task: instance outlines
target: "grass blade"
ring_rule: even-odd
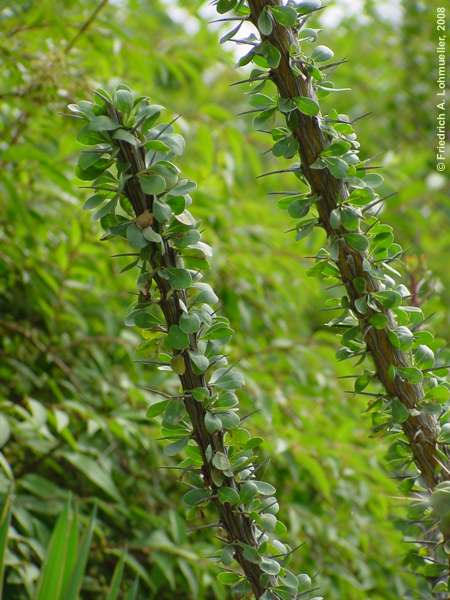
[[[126,597],[126,600],[137,600],[139,587],[139,579],[137,576],[134,581],[133,586],[130,588]]]
[[[11,515],[11,495],[9,491],[4,500],[0,515],[0,600],[2,600],[3,592],[3,582],[5,566],[5,558],[7,546],[9,526]]]
[[[73,529],[76,535],[76,518],[72,506],[71,499],[69,499],[64,509],[60,515],[52,532],[41,572],[36,595],[36,600],[59,600],[65,579],[67,575],[68,554],[69,546],[68,539],[73,540]],[[73,560],[71,556],[69,561]]]
[[[120,590],[120,588],[123,576],[125,560],[125,552],[123,552],[119,560],[116,565],[112,579],[110,588],[108,592],[107,596],[105,600],[117,600]]]
[[[60,600],[78,600],[80,590],[82,583],[87,562],[95,524],[97,507],[94,507],[87,529],[81,541],[76,562],[67,584],[63,589],[64,592]]]

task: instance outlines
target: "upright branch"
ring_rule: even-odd
[[[393,453],[398,464],[407,468],[413,459],[419,473],[408,474],[408,489],[422,493],[424,513],[430,512],[430,494],[443,497],[440,513],[432,512],[441,526],[442,535],[437,537],[438,544],[450,535],[449,527],[444,524],[450,512],[449,410],[448,389],[443,378],[447,372],[435,363],[433,335],[422,327],[423,315],[418,307],[408,306],[409,290],[399,281],[400,273],[391,265],[402,255],[402,249],[394,240],[392,227],[379,222],[378,215],[383,200],[376,191],[383,183],[383,177],[358,156],[360,145],[349,117],[331,110],[327,116],[321,113],[318,98],[347,90],[336,88],[329,78],[328,71],[341,63],[329,63],[334,54],[330,48],[316,43],[320,30],[309,27],[309,20],[321,7],[321,0],[302,0],[283,3],[279,0],[218,0],[217,7],[221,15],[231,11],[253,24],[258,35],[251,34],[245,41],[251,42],[251,50],[238,61],[241,66],[252,63],[256,66],[250,74],[250,103],[255,110],[255,127],[272,134],[272,154],[290,159],[298,155],[301,161],[289,169],[303,184],[299,193],[282,198],[279,203],[294,219],[297,239],[303,238],[316,227],[324,228],[329,244],[319,252],[312,272],[342,287],[343,294],[333,306],[343,313],[330,324],[344,333],[338,359],[371,356],[375,371],[366,371],[355,381],[355,392],[359,393],[377,379],[385,390],[376,394],[371,407],[376,429],[398,434],[403,430],[411,455],[398,442]],[[269,126],[280,112],[287,126]],[[238,32],[237,27],[221,40],[233,39]]]
[[[291,548],[273,536],[286,533],[286,527],[276,518],[279,508],[273,486],[256,478],[258,463],[255,451],[262,441],[260,437],[252,437],[239,416],[236,390],[243,385],[243,375],[229,364],[222,351],[233,335],[229,322],[211,306],[219,301],[211,287],[203,281],[202,270],[206,268],[211,249],[201,241],[195,220],[188,208],[192,201],[190,193],[196,187],[193,182],[182,178],[172,159],[184,152],[184,138],[173,130],[173,121],[167,124],[157,124],[163,108],[142,96],[136,97],[126,86],[119,86],[112,94],[98,89],[93,101],[68,106],[73,114],[85,123],[79,134],[80,141],[93,147],[80,155],[77,174],[81,179],[91,181],[95,193],[85,202],[85,209],[95,209],[94,219],[99,220],[106,234],[104,239],[118,237],[127,240],[132,249],[133,261],[123,269],[137,269],[138,300],[125,321],[142,329],[152,355],[142,360],[144,364],[171,371],[179,377],[180,393],[173,395],[161,392],[164,399],[149,406],[148,417],[162,419],[162,435],[171,441],[164,451],[170,457],[185,450],[186,454],[180,466],[184,481],[190,488],[183,498],[190,515],[195,507],[214,506],[217,516],[210,527],[219,528],[224,544],[220,557],[227,569],[218,575],[219,580],[240,595],[251,592],[260,599],[308,597],[310,581],[306,574],[296,575],[287,568]],[[239,571],[230,570],[234,560],[239,564]]]

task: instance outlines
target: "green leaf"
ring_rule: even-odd
[[[359,216],[358,212],[354,209],[350,207],[342,207],[341,212],[341,221],[344,228],[348,231],[354,231],[358,229],[359,223]]]
[[[36,600],[47,600],[51,598],[60,599],[62,593],[63,587],[70,576],[72,560],[76,560],[77,552],[77,519],[75,514],[72,509],[70,500],[68,500],[64,509],[59,516],[50,538],[37,587]]]
[[[65,587],[62,596],[65,600],[78,600],[79,596],[79,592],[82,584],[87,563],[94,529],[96,520],[96,514],[97,510],[94,506],[88,526],[80,543],[79,550],[76,562],[70,578],[67,585]]]
[[[169,282],[172,289],[178,290],[182,290],[187,288],[192,284],[192,278],[190,272],[186,269],[173,267],[169,267],[164,270],[164,274],[168,276]]]
[[[379,233],[373,237],[371,243],[372,243],[372,247],[378,249],[376,250],[381,250],[390,247],[394,241],[394,237],[393,233],[389,231]]]
[[[351,143],[347,141],[343,140],[333,142],[329,145],[321,152],[321,156],[340,156],[346,153],[351,147]]]
[[[392,417],[394,422],[398,423],[402,423],[406,421],[409,417],[409,412],[407,408],[401,403],[402,402],[395,397],[392,401]]]
[[[439,442],[447,444],[450,444],[450,423],[444,423],[446,424],[442,425],[441,430],[439,436]]]
[[[238,574],[230,572],[222,572],[217,575],[217,577],[218,581],[223,584],[226,585],[232,585],[234,584],[242,578],[238,575]]]
[[[333,176],[338,179],[344,179],[348,174],[349,166],[347,162],[341,158],[337,157],[324,157],[323,159],[328,169]]]
[[[96,220],[102,219],[104,217],[109,214],[114,213],[115,210],[117,205],[117,198],[113,198],[108,202],[94,214],[93,219]]]
[[[177,454],[183,450],[186,446],[189,440],[189,437],[183,437],[168,445],[164,447],[163,451],[166,456],[173,456]]]
[[[132,247],[137,249],[141,249],[147,246],[147,241],[144,236],[142,230],[138,228],[136,224],[132,223],[127,228],[126,232],[127,238],[129,242]]]
[[[204,355],[198,352],[197,353],[193,352],[189,352],[189,355],[194,366],[194,370],[196,374],[202,374],[208,369],[209,365],[209,359]]]
[[[230,328],[228,323],[223,320],[219,320],[215,319],[211,326],[207,330],[203,335],[202,333],[201,339],[210,340],[225,340],[230,338],[233,334],[233,330]]]
[[[380,330],[381,330],[387,327],[389,321],[386,315],[382,313],[375,313],[369,318],[369,322],[375,329]]]
[[[227,456],[222,452],[216,452],[213,457],[212,462],[213,466],[214,466],[219,470],[224,471],[228,471],[231,469],[231,465],[229,460]]]
[[[343,235],[346,242],[351,248],[360,252],[364,252],[369,247],[369,242],[366,236],[362,234],[358,233],[351,233]]]
[[[230,487],[221,487],[218,492],[219,499],[221,503],[228,503],[232,505],[239,504],[240,502],[240,497],[238,492],[234,489]]]
[[[148,150],[156,152],[166,152],[170,150],[170,149],[169,145],[162,141],[158,139],[154,139],[156,140],[150,140],[145,142],[145,148]]]
[[[427,391],[427,397],[438,402],[444,403],[449,401],[450,396],[450,392],[449,388],[445,385],[439,385],[434,387],[433,387]]]
[[[417,367],[421,369],[425,369],[433,367],[435,359],[434,353],[428,346],[421,344],[415,349],[414,353],[415,363]]]
[[[113,139],[118,140],[124,141],[134,146],[138,146],[139,144],[139,140],[132,134],[128,131],[124,129],[119,129],[113,133]]]
[[[9,490],[4,497],[0,514],[0,600],[2,600],[4,587],[3,586],[5,566],[5,560],[8,543],[8,537],[11,515],[11,495]]]
[[[168,332],[166,340],[169,347],[178,350],[182,350],[188,347],[189,343],[189,338],[187,334],[177,325],[171,325]]]
[[[191,287],[200,291],[195,298],[195,302],[198,304],[201,303],[214,304],[218,303],[219,299],[209,284],[201,282],[195,282]]]
[[[11,432],[9,422],[7,418],[3,415],[0,412],[0,448],[1,448],[6,444],[10,437]]]
[[[64,457],[93,483],[105,492],[109,496],[119,502],[123,501],[118,491],[110,474],[105,468],[101,466],[97,460],[82,454],[69,452],[65,452]]]
[[[309,116],[314,116],[318,115],[320,111],[320,107],[318,103],[313,99],[306,96],[298,96],[293,99],[299,111]]]
[[[169,147],[172,153],[176,156],[182,156],[184,152],[185,148],[185,140],[182,135],[178,134],[170,133],[172,134],[165,134],[162,139]]]
[[[180,318],[179,325],[183,332],[189,334],[196,333],[200,329],[201,323],[200,317],[195,313],[183,313]]]
[[[378,187],[382,185],[384,181],[384,179],[380,174],[376,173],[369,173],[364,176],[363,181],[366,184],[373,188],[374,188]]]
[[[151,418],[158,416],[164,412],[168,402],[168,400],[163,400],[150,405],[147,410],[146,415],[146,417]]]
[[[105,131],[110,131],[118,128],[120,126],[110,118],[106,116],[101,115],[99,116],[94,116],[89,122],[88,128],[92,131],[98,132]]]
[[[301,218],[305,216],[309,211],[310,207],[310,203],[309,199],[305,198],[306,199],[298,199],[291,202],[288,207],[288,212],[292,218]]]
[[[208,499],[210,495],[210,493],[207,489],[195,488],[188,491],[183,497],[183,502],[189,506],[196,506],[202,503]]]
[[[418,369],[414,367],[397,367],[396,370],[398,374],[403,379],[407,381],[412,384],[419,384],[422,382],[423,378],[422,372]]]
[[[133,106],[133,102],[134,100],[133,95],[129,89],[120,88],[116,90],[115,95],[115,101],[114,103],[116,107],[120,112],[125,113],[130,112]]]
[[[274,17],[279,24],[286,27],[292,27],[296,25],[297,19],[297,12],[293,7],[289,6],[272,6],[271,10]]]
[[[341,212],[339,208],[338,208],[331,210],[330,217],[330,224],[333,229],[339,229],[341,225]]]
[[[160,234],[155,231],[151,226],[145,227],[147,228],[142,229],[142,234],[145,239],[153,243],[158,243],[162,244],[163,240]]]
[[[96,208],[105,201],[105,197],[97,194],[94,195],[87,199],[83,206],[83,210],[88,210]]]
[[[385,291],[377,292],[372,295],[386,308],[394,308],[400,305],[402,301],[402,296],[397,292],[393,290],[387,290]]]
[[[140,175],[139,178],[143,192],[150,195],[155,195],[163,193],[166,189],[166,181],[162,176],[158,175]]]
[[[252,482],[256,487],[257,490],[259,494],[261,494],[265,496],[273,496],[276,492],[276,491],[275,487],[268,483],[267,482],[252,480]]]
[[[314,60],[318,62],[323,62],[329,60],[334,57],[334,52],[329,48],[327,46],[321,45],[317,45],[319,46],[315,47],[311,55]]]
[[[268,41],[266,40],[261,44],[260,49],[263,55],[266,59],[269,67],[275,69],[279,66],[281,59],[281,54],[279,50],[273,45]]]
[[[229,390],[233,390],[242,387],[244,384],[244,379],[242,374],[238,371],[232,368],[228,367],[224,367],[216,370],[211,377],[210,381],[210,385],[223,389]]]
[[[218,0],[217,6],[217,10],[219,14],[223,14],[231,10],[235,7],[237,0]]]
[[[168,221],[172,216],[172,212],[170,206],[163,201],[158,200],[160,199],[155,198],[153,202],[153,213],[156,220],[160,223],[164,223]]]
[[[249,503],[258,493],[258,489],[253,481],[247,481],[240,486],[240,495],[241,501],[245,504]]]
[[[355,380],[354,389],[356,392],[360,392],[364,390],[370,382],[371,378],[370,374],[364,373],[364,374],[360,376]]]
[[[412,346],[414,341],[414,337],[411,331],[407,327],[403,326],[399,326],[393,330],[388,332],[388,336],[390,341],[393,346],[402,350],[409,350]]]
[[[222,429],[222,423],[219,417],[213,413],[207,412],[206,411],[204,419],[205,425],[207,432],[211,434]]]
[[[318,9],[321,7],[321,0],[300,0],[295,3],[297,9],[301,14],[305,14]]]
[[[269,11],[267,7],[264,7],[260,14],[258,18],[257,24],[258,28],[262,35],[268,36],[272,33],[273,27],[273,21],[272,16]]]
[[[231,411],[228,411],[223,413],[217,413],[220,419],[224,428],[230,430],[236,429],[240,424],[240,419],[239,415],[235,412]]]
[[[275,576],[279,573],[281,569],[281,565],[274,559],[269,558],[265,557],[262,557],[260,563],[260,567],[262,571],[270,575]]]
[[[126,552],[123,552],[115,567],[109,590],[105,599],[106,600],[117,600],[119,596],[121,584],[122,582],[124,569],[125,559]]]

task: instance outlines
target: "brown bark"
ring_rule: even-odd
[[[354,302],[360,295],[354,287],[352,282],[356,277],[365,279],[368,292],[378,291],[380,287],[378,281],[370,277],[363,269],[363,254],[353,250],[342,240],[339,252],[338,267],[350,300],[351,306],[360,323],[369,352],[373,359],[378,377],[388,394],[396,397],[409,409],[420,409],[424,394],[423,385],[413,385],[397,377],[393,381],[388,374],[389,366],[402,367],[410,365],[407,355],[393,347],[385,330],[376,330],[367,323],[368,315],[359,314],[355,307]],[[326,146],[328,141],[320,128],[318,119],[297,111],[298,125],[292,132],[298,142],[302,171],[311,188],[312,193],[320,199],[317,203],[320,221],[328,236],[334,236],[335,232],[330,223],[331,212],[338,206],[339,201],[344,200],[349,196],[349,190],[344,182],[333,177],[327,169],[313,169],[309,166],[314,163]],[[438,451],[437,440],[439,432],[439,425],[435,416],[422,413],[416,416],[410,416],[402,426],[411,448],[415,463],[427,487],[431,490],[440,480],[450,479],[450,461],[444,457],[444,466]],[[277,87],[281,97],[288,98],[299,96],[306,96],[316,100],[315,92],[306,69],[302,69],[303,76],[296,76],[289,65],[289,48],[295,41],[295,32],[276,23],[270,36],[261,35],[261,39],[266,39],[281,52],[280,66],[271,70],[270,76]],[[256,27],[259,16],[264,7],[280,5],[279,0],[247,0],[251,13],[250,19]],[[393,316],[388,313],[389,320],[393,323]]]
[[[217,490],[211,475],[211,466],[206,456],[208,445],[216,452],[226,453],[222,431],[211,434],[206,429],[204,420],[206,412],[202,404],[194,399],[190,392],[196,388],[208,389],[204,376],[195,374],[188,350],[197,351],[196,335],[190,335],[190,347],[182,352],[186,371],[179,377],[184,394],[184,403],[193,428],[193,436],[201,452],[203,460],[202,473],[206,489],[210,489],[213,503],[220,517],[220,524],[226,532],[229,543],[234,545],[234,555],[251,586],[254,595],[258,598],[263,594],[266,588],[261,584],[260,577],[263,573],[258,565],[245,559],[239,541],[254,547],[258,547],[253,521],[237,506],[232,506],[227,503],[222,504],[217,498]],[[163,256],[155,249],[150,260],[155,271],[154,278],[160,292],[160,304],[168,328],[172,325],[178,325],[182,314],[180,300],[186,305],[188,304],[185,292],[172,290],[166,280],[158,275],[157,271],[164,267],[178,267],[176,251],[165,240],[165,252]],[[153,196],[144,194],[136,174],[144,169],[144,158],[142,149],[136,149],[126,142],[119,141],[121,159],[130,165],[128,173],[133,176],[126,183],[125,192],[133,207],[137,218],[147,208],[151,213]],[[233,478],[225,478],[224,485],[238,489],[237,485]],[[110,115],[120,122],[120,115],[113,110]],[[158,231],[157,222],[152,227]]]

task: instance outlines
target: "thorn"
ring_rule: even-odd
[[[202,525],[191,528],[187,530],[187,533],[190,534],[196,531],[202,530],[210,528],[220,527],[222,523],[218,522],[217,523]]]
[[[176,115],[169,123],[168,122],[164,128],[163,126],[163,128],[154,139],[156,140],[157,139],[173,124],[182,116],[180,115]]]
[[[396,191],[389,194],[387,195],[374,201],[366,206],[362,209],[362,212],[365,212],[369,210],[373,207],[382,202],[398,194],[398,192]]]
[[[351,125],[352,124],[366,117],[375,114],[371,111],[369,111],[357,117],[351,121]]]
[[[241,21],[243,21],[241,22],[248,20],[246,17],[224,17],[222,18],[216,19],[208,22],[208,24],[211,24],[219,22]]]
[[[180,395],[174,395],[146,386],[138,385],[139,388],[161,396],[170,399],[182,399],[186,396],[184,394]]]
[[[449,369],[450,367],[450,365],[444,365],[442,366],[435,366],[431,368],[424,369],[421,371],[426,372],[433,371],[441,369]]]
[[[256,179],[257,179],[271,175],[285,173],[294,173],[299,171],[300,170],[297,166],[297,168],[294,168],[277,170],[265,173],[262,174],[257,176]]]
[[[235,42],[233,43],[244,45],[248,45],[254,47],[258,46],[259,44],[259,43],[255,41],[251,41],[239,40],[234,38],[230,38],[228,41]]]
[[[251,78],[243,80],[240,80],[230,84],[228,85],[231,87],[247,83],[251,83],[257,81],[264,81],[269,79],[268,75],[267,77],[259,77]]]
[[[136,359],[132,362],[143,364],[158,366],[170,366],[170,363],[164,362],[156,361],[149,359]]]
[[[303,542],[295,547],[291,550],[287,552],[275,555],[271,555],[270,558],[277,558],[285,556],[288,556],[292,554],[302,547],[305,543]]]
[[[236,116],[243,116],[248,114],[257,113],[255,112],[260,112],[260,109],[256,108],[258,109],[253,109],[242,112],[237,114]]]
[[[308,590],[302,592],[298,592],[297,595],[298,598],[319,590],[321,588],[318,586],[314,588],[311,588]]]
[[[260,410],[262,409],[255,409],[255,410],[242,417],[241,418],[241,423],[255,414],[262,411]]]
[[[335,67],[337,67],[350,61],[347,60],[349,59],[342,59],[344,60],[337,61],[333,63],[331,63],[322,67],[321,68],[322,71]]]
[[[344,393],[349,394],[355,394],[369,396],[379,398],[389,399],[389,397],[380,393],[363,392],[363,391],[358,392],[354,391],[344,391]]]
[[[294,191],[281,191],[279,192],[268,192],[268,195],[282,195],[286,196],[293,195],[299,195],[298,192]]]
[[[414,540],[408,540],[404,539],[403,541],[406,543],[412,543],[434,545],[432,546],[437,545],[437,542],[432,541],[428,540],[418,540],[412,539]]]
[[[201,469],[198,469],[193,467],[189,467],[169,466],[159,466],[156,468],[160,469],[171,470],[192,471],[190,472],[201,472]]]

